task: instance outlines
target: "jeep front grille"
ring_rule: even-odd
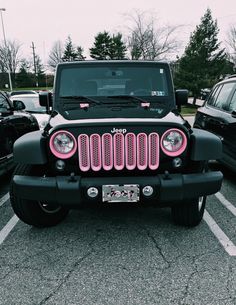
[[[128,133],[124,135],[121,133],[117,133],[113,135],[106,133],[102,135],[97,134],[93,134],[89,136],[86,134],[80,134],[78,138],[78,150],[79,166],[81,171],[86,171],[90,170],[97,171],[103,169],[107,171],[114,169],[119,171],[124,169],[131,170],[137,169],[142,170],[148,169],[154,170],[158,168],[159,164],[159,135],[155,132],[148,134],[144,133],[140,133],[136,135],[133,133]]]

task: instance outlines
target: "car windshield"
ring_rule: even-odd
[[[160,97],[166,97],[169,95],[165,69],[159,66],[120,65],[108,66],[88,66],[84,67],[67,67],[62,70],[59,79],[59,97],[63,98],[69,96],[73,97],[80,96],[105,97],[114,98],[114,103],[118,96],[126,96],[149,97],[150,99]]]
[[[12,98],[13,102],[15,100],[19,100],[23,102],[26,108],[25,109],[26,111],[34,113],[46,113],[46,108],[41,106],[40,107],[39,101],[39,97],[37,96],[22,96],[16,97],[18,96],[13,96]]]

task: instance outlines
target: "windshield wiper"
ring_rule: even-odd
[[[81,96],[83,95],[78,96],[74,96],[73,95],[69,96],[60,96],[60,99],[71,100],[76,100],[76,104],[78,102],[80,103],[84,101],[91,103],[98,104],[96,105],[100,105],[102,104],[101,101],[96,100],[91,98],[87,96]]]

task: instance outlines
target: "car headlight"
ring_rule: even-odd
[[[50,143],[49,143],[51,151],[55,156],[61,159],[63,159],[70,158],[75,152],[77,147],[75,137],[70,133],[66,131],[59,131],[55,133],[51,136]]]
[[[187,140],[186,136],[181,130],[177,129],[168,129],[163,135],[161,139],[161,147],[164,153],[169,156],[177,156],[181,154],[185,149],[187,145]]]

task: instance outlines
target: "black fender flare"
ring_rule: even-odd
[[[18,138],[14,144],[13,151],[14,162],[16,163],[25,164],[46,164],[47,162],[46,145],[46,138],[42,135],[42,131],[38,130],[26,134],[22,136],[19,139]]]
[[[222,142],[220,138],[214,134],[204,130],[195,128],[192,128],[192,133],[190,136],[190,143],[191,141],[190,148],[191,146],[190,152],[190,156],[191,160],[197,161],[208,160],[217,160],[221,159],[222,155]]]

